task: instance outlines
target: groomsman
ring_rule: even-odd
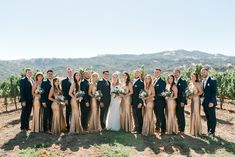
[[[187,87],[187,82],[183,79],[181,77],[181,73],[179,69],[175,69],[177,70],[174,70],[175,80],[175,84],[177,85],[178,91],[177,101],[176,112],[178,122],[179,130],[182,133],[184,133],[185,129],[185,120],[184,107],[187,103],[186,94],[185,96],[185,91]]]
[[[165,103],[165,98],[161,96],[161,93],[165,90],[166,86],[166,82],[161,78],[161,69],[157,68],[156,68],[154,72],[156,78],[153,83],[155,90],[155,95],[154,108],[154,112],[156,116],[157,121],[156,122],[156,130],[160,131],[160,127],[161,129],[161,134],[165,134],[166,128],[165,110],[166,102]]]
[[[20,80],[20,101],[22,105],[22,110],[20,119],[21,121],[21,130],[29,130],[29,120],[32,108],[33,101],[32,90],[33,81],[31,77],[32,77],[32,70],[28,68],[25,71],[25,77]]]
[[[51,107],[52,101],[51,102],[48,98],[50,90],[52,86],[53,74],[53,70],[48,70],[47,73],[47,80],[44,80],[42,83],[41,87],[44,91],[44,93],[42,95],[42,104],[44,108],[43,123],[44,131],[47,132],[51,130],[52,118],[52,111]]]
[[[203,88],[203,92],[202,99],[203,99],[202,103],[204,111],[206,116],[207,122],[208,131],[208,135],[210,135],[214,136],[216,127],[216,107],[217,103],[216,98],[217,88],[217,84],[216,80],[212,79],[209,75],[209,73],[208,68],[202,68],[201,71],[201,75],[203,79],[202,84]]]
[[[110,91],[111,89],[111,84],[109,80],[109,71],[103,71],[103,79],[99,80],[97,84],[97,90],[100,90],[102,94],[102,96],[99,103],[101,109],[100,116],[100,120],[102,129],[105,129],[106,127],[106,120],[107,114],[111,99]]]
[[[88,93],[89,87],[89,81],[90,75],[89,71],[84,71],[83,75],[83,79],[81,83],[81,91],[84,91],[85,93],[85,94],[80,104],[81,110],[81,121],[83,129],[87,130],[88,128],[88,121],[89,111],[90,107],[89,109],[89,104],[90,98]]]
[[[66,120],[67,130],[71,129],[70,128],[71,111],[71,98],[69,94],[70,87],[73,81],[73,72],[72,68],[67,68],[67,77],[63,80],[62,81],[62,90],[66,106]]]
[[[144,84],[142,80],[141,79],[141,74],[140,70],[135,70],[135,79],[133,87],[132,104],[133,114],[134,122],[135,126],[134,131],[136,131],[139,135],[142,131],[143,122],[142,111],[143,103],[142,99],[139,98],[139,95],[140,91],[144,89]]]

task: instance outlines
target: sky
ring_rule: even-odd
[[[154,53],[169,50],[185,49],[186,50],[198,50],[210,53],[218,53],[235,56],[235,0],[39,0],[2,0],[0,3],[0,60],[24,59],[35,58],[49,58],[53,57],[58,58],[83,58],[95,56],[103,54],[131,54]]]

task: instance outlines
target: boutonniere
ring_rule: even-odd
[[[210,86],[209,82],[207,85],[208,86]]]
[[[178,85],[180,86],[180,82]]]
[[[158,86],[159,86],[159,84],[155,85]]]
[[[133,86],[136,87],[137,87],[137,85]]]

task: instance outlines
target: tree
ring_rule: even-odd
[[[3,99],[4,97],[4,101],[3,105],[5,105],[5,109],[7,113],[8,110],[8,103],[7,99],[9,96],[10,91],[10,87],[9,83],[10,85],[9,81],[6,80],[2,82],[0,86],[0,94]]]
[[[9,79],[9,97],[12,98],[13,98],[16,110],[17,110],[17,103],[16,99],[19,95],[19,85],[20,77],[14,76],[12,75]]]

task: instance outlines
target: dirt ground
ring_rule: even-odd
[[[41,133],[21,132],[20,130],[19,119],[21,110],[15,111],[13,105],[9,107],[10,112],[4,112],[4,107],[0,108],[0,156],[10,157],[21,156],[98,156],[173,156],[235,156],[235,105],[227,104],[223,110],[217,110],[217,124],[216,137],[209,137],[205,135],[198,137],[194,137],[189,134],[189,128],[190,106],[187,106],[185,113],[187,122],[186,123],[186,130],[185,135],[165,135],[161,137],[156,133],[156,135],[147,137],[130,133],[106,131],[101,133],[77,135],[65,133],[59,136],[52,135],[47,133]],[[206,126],[204,114],[202,110],[203,133],[206,133]]]

